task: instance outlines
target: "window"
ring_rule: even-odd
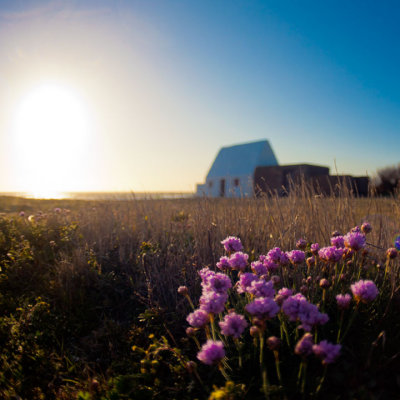
[[[240,182],[238,178],[235,178],[233,182],[235,187],[238,187]]]
[[[213,187],[213,181],[209,181],[208,183],[208,187],[211,188]]]

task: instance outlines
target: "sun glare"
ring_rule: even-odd
[[[58,192],[80,189],[80,172],[85,166],[85,155],[88,151],[91,125],[88,111],[85,103],[77,93],[67,87],[56,84],[46,84],[35,88],[22,99],[17,108],[14,117],[14,126],[12,139],[14,147],[14,168],[16,184],[19,190],[32,193],[37,197],[48,197],[51,192],[55,198]]]

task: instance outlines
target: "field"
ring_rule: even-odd
[[[396,399],[400,390],[400,291],[399,258],[395,250],[388,254],[400,232],[400,200],[396,198],[355,198],[343,188],[337,197],[316,196],[305,187],[297,187],[285,199],[272,196],[258,199],[197,199],[106,201],[31,200],[9,197],[0,197],[0,398],[11,399],[283,399],[313,398],[336,399]],[[288,254],[291,260],[271,266],[262,259],[252,267],[269,268],[258,281],[274,294],[260,296],[243,283],[251,264],[277,246],[287,252],[297,248],[307,258],[312,257],[313,242],[328,247],[334,230],[343,235],[366,221],[370,223],[372,232],[356,234],[367,239],[359,249],[349,242],[337,261],[326,260],[316,251],[313,260],[295,259],[295,253]],[[282,307],[277,313],[254,313],[246,306],[260,297],[277,300],[278,291],[284,287],[303,295],[310,314],[328,314],[329,320],[306,320],[298,313],[294,317]],[[238,281],[243,293],[232,287],[217,294],[226,297],[221,310],[207,311],[206,323],[190,327],[186,318],[192,311],[190,301],[197,310],[203,290],[203,306],[214,282],[203,275],[215,277],[215,273],[226,273],[233,285]],[[217,270],[216,265],[222,256],[232,257],[234,249],[225,249],[220,242],[229,236],[240,238],[244,253],[248,255],[247,265]],[[232,310],[245,317],[245,330],[232,337],[219,324]],[[361,280],[370,282],[379,289],[377,295],[351,290],[351,285]],[[207,339],[221,347],[202,361],[196,356]],[[336,294],[351,294],[350,303],[338,307]],[[203,269],[202,280],[198,272],[207,266],[212,272]]]

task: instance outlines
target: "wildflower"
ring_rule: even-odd
[[[54,212],[57,213],[61,213],[61,208],[57,207],[55,209],[54,207]]]
[[[247,292],[252,294],[256,297],[266,297],[273,298],[275,294],[275,291],[273,282],[271,281],[266,282],[265,280],[254,280],[252,281],[250,286],[247,288]]]
[[[218,269],[222,270],[226,270],[230,269],[229,258],[225,256],[222,256],[219,261],[216,265]]]
[[[369,222],[364,222],[361,227],[361,232],[365,234],[367,234],[371,232],[372,231],[372,227]]]
[[[198,272],[202,280],[203,281],[201,282],[206,284],[209,278],[210,277],[215,275],[215,272],[211,271],[208,267],[202,269]]]
[[[241,336],[248,324],[244,316],[231,311],[229,314],[225,315],[224,320],[219,322],[219,325],[221,329],[221,333],[226,336],[233,336],[234,338],[238,338]]]
[[[260,297],[245,306],[245,310],[250,314],[257,317],[262,319],[267,318],[271,318],[275,317],[279,310],[279,306],[275,302],[275,301],[270,298],[266,298]]]
[[[290,261],[293,265],[297,265],[300,264],[305,261],[305,254],[303,251],[299,250],[293,250],[287,253],[286,254]]]
[[[311,243],[310,249],[312,254],[314,255],[318,255],[318,250],[319,252],[320,247],[318,243],[313,243],[312,245]]]
[[[230,258],[229,259],[229,264],[232,269],[241,271],[245,270],[249,256],[246,254],[241,252],[237,252],[233,254],[232,254]]]
[[[181,295],[185,296],[188,295],[188,288],[185,286],[180,286],[179,288],[178,286],[177,292]]]
[[[25,212],[24,211],[20,211],[19,216],[24,217],[25,216]]]
[[[280,248],[276,247],[272,249],[267,253],[267,258],[276,264],[279,264],[283,266],[287,265],[289,261],[287,256]]]
[[[331,235],[333,237],[337,236],[341,236],[341,233],[338,231],[333,231]]]
[[[350,304],[351,300],[351,298],[350,294],[338,294],[336,297],[338,308],[343,310],[348,308]]]
[[[209,339],[202,347],[201,350],[197,355],[198,359],[205,364],[210,365],[218,363],[225,357],[225,352],[223,344],[221,341],[214,341]]]
[[[198,309],[188,315],[186,319],[189,324],[193,327],[197,328],[201,328],[205,326],[210,320],[209,314],[205,311],[202,309]]]
[[[378,294],[378,290],[374,282],[370,280],[361,280],[351,285],[351,290],[356,301],[366,303],[373,301],[377,296]]]
[[[280,264],[281,266],[285,266],[289,265],[290,261],[288,255],[286,253],[282,253],[281,257],[280,258]]]
[[[268,257],[266,257],[263,262],[263,264],[267,270],[269,272],[273,272],[277,270],[278,268],[278,264]]]
[[[219,293],[224,293],[233,286],[232,285],[230,278],[226,275],[221,273],[214,273],[213,275],[209,275],[207,278],[206,282],[202,282],[203,289],[206,291],[213,291]]]
[[[240,239],[236,237],[230,236],[220,242],[224,247],[224,249],[228,252],[238,252],[242,251],[243,247]]]
[[[326,364],[330,364],[334,362],[340,354],[341,346],[340,344],[336,344],[336,345],[325,340],[324,340],[317,344],[313,345],[312,348],[313,353],[319,358],[321,358],[324,365]]]
[[[364,234],[363,234],[358,231],[352,231],[348,233],[344,236],[344,242],[345,246],[354,250],[355,251],[357,251],[365,247],[366,243],[366,239]]]
[[[200,308],[208,313],[217,314],[223,311],[225,307],[225,303],[229,296],[225,293],[219,293],[211,291],[206,291],[208,292],[203,293],[199,300],[200,304]]]
[[[326,262],[339,262],[343,255],[343,250],[334,246],[328,246],[330,247],[325,247],[320,249],[318,254],[321,259],[322,260]]]
[[[248,289],[253,281],[258,279],[258,278],[255,274],[251,273],[243,273],[242,275],[241,273],[239,280],[236,284],[236,288],[238,293],[243,293],[247,292]]]
[[[282,310],[287,317],[288,315],[289,321],[293,321],[300,320],[301,324],[299,328],[309,331],[316,325],[322,325],[326,323],[329,318],[327,314],[324,314],[319,311],[317,306],[308,302],[306,298],[301,294],[299,293],[295,295],[288,298],[283,302],[282,306]]]
[[[293,294],[292,290],[291,290],[287,288],[283,288],[279,290],[277,295],[275,297],[275,301],[280,307],[284,301]]]
[[[307,244],[306,240],[305,240],[301,238],[296,242],[296,247],[301,250],[305,250],[305,249],[307,245]]]
[[[343,248],[345,247],[344,242],[344,237],[340,235],[338,236],[331,237],[330,241],[332,246],[335,246],[337,248]]]
[[[267,267],[263,265],[264,264],[260,261],[255,261],[251,263],[251,269],[255,274],[259,275],[263,275],[267,273],[268,271]]]
[[[393,259],[397,257],[397,249],[395,248],[389,248],[388,250],[387,248],[386,254],[387,258],[392,259]]]
[[[313,336],[309,333],[305,333],[301,339],[298,342],[295,347],[294,353],[298,355],[304,357],[311,354],[313,350]]]

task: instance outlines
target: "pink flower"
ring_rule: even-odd
[[[293,265],[297,265],[303,263],[305,260],[305,254],[303,251],[299,250],[293,250],[287,253],[286,254],[290,261]]]
[[[339,248],[335,246],[328,246],[330,247],[325,247],[320,249],[318,253],[321,260],[325,261],[326,262],[336,262],[340,261],[343,255],[343,249]]]
[[[312,348],[313,351],[316,356],[322,359],[322,363],[325,364],[330,364],[334,362],[336,360],[340,353],[341,349],[341,345],[339,344],[332,344],[325,340],[324,340],[317,344],[313,345]]]
[[[275,301],[270,298],[263,298],[261,297],[246,305],[245,310],[250,314],[259,318],[274,318],[279,311],[279,306],[275,302]]]
[[[344,237],[344,243],[346,247],[350,248],[355,251],[357,251],[365,247],[366,243],[366,239],[364,234],[363,234],[358,231],[351,232],[347,233]]]
[[[241,252],[237,252],[233,254],[232,254],[229,259],[229,263],[232,269],[241,271],[245,270],[249,256],[246,254]]]
[[[197,355],[198,359],[205,364],[210,365],[218,363],[225,357],[225,352],[224,347],[222,342],[220,341],[207,340],[207,342],[202,346],[201,350]]]
[[[218,314],[224,311],[225,307],[225,303],[229,296],[225,293],[219,293],[210,291],[202,294],[199,301],[200,303],[200,308],[210,314]]]
[[[222,256],[219,261],[216,265],[218,269],[223,270],[228,270],[230,269],[229,258],[225,256]]]
[[[201,309],[198,309],[188,315],[186,319],[189,324],[193,327],[197,328],[201,328],[205,326],[210,320],[209,314],[205,311]]]
[[[226,336],[233,336],[234,338],[238,338],[241,336],[248,324],[244,316],[234,313],[236,312],[232,312],[224,316],[224,321],[218,322],[221,329],[221,333]]]
[[[356,301],[360,301],[364,303],[367,303],[373,301],[377,296],[379,292],[374,282],[370,280],[361,280],[351,285],[351,290]]]
[[[242,251],[243,247],[240,239],[236,237],[230,236],[220,242],[221,243],[227,252],[231,253],[232,252],[237,252]]]
[[[350,294],[338,294],[336,297],[338,308],[343,310],[348,308],[350,304],[351,300],[351,298]]]
[[[305,333],[301,339],[298,342],[295,347],[294,353],[298,355],[304,357],[311,354],[313,350],[313,336],[309,333]]]
[[[332,246],[335,246],[337,248],[344,248],[344,237],[339,235],[340,236],[337,236],[331,237],[330,241]]]

